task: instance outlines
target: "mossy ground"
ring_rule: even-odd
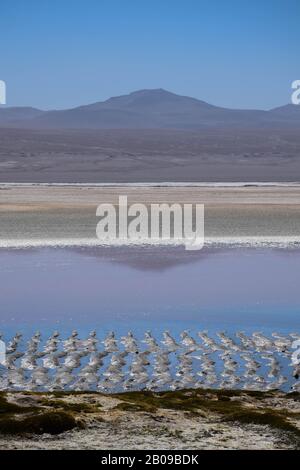
[[[69,408],[65,405],[58,410],[53,410],[44,409],[37,404],[34,406],[25,406],[9,401],[3,392],[0,395],[0,433],[5,434],[42,434],[46,433],[51,434],[58,434],[81,426],[80,422],[76,420],[74,416],[69,412]]]
[[[293,442],[294,447],[300,447],[300,430],[297,423],[300,416],[291,406],[285,406],[285,399],[290,398],[294,404],[299,401],[299,394],[290,394],[286,395],[280,392],[263,392],[232,390],[218,390],[189,389],[185,390],[160,392],[156,393],[147,391],[130,392],[107,395],[99,393],[75,393],[71,392],[39,393],[0,393],[0,434],[40,434],[44,433],[57,434],[76,428],[81,428],[86,425],[90,417],[98,422],[104,422],[105,412],[102,408],[100,401],[114,399],[115,403],[110,409],[112,413],[146,413],[158,419],[162,410],[170,410],[183,413],[191,419],[196,419],[206,418],[213,415],[219,422],[246,425],[250,424],[267,426],[285,436]]]
[[[60,399],[41,398],[38,402],[40,405],[54,409],[58,409],[70,412],[81,413],[97,413],[102,405],[98,404],[96,406],[91,404],[85,403],[75,402],[77,403],[71,403],[64,400]]]
[[[22,416],[23,417],[15,416],[6,416],[0,419],[0,433],[7,434],[44,434],[44,433],[56,435],[72,429],[79,426],[75,419],[71,414],[61,411],[56,411],[54,412],[45,412]]]
[[[225,422],[233,422],[243,424],[249,424],[266,425],[276,430],[289,433],[292,437],[298,441],[300,447],[300,429],[290,421],[300,418],[299,413],[290,412],[283,409],[277,410],[266,406],[257,408],[249,407],[245,398],[248,397],[260,401],[270,398],[274,398],[277,392],[272,392],[220,390],[193,390],[170,391],[157,393],[147,392],[130,392],[114,395],[123,402],[116,406],[117,409],[127,411],[135,411],[154,412],[160,409],[167,409],[178,410],[200,415],[206,412],[210,412],[219,415],[221,420]],[[298,399],[299,395],[293,395],[293,399]]]

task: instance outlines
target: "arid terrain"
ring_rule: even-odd
[[[0,127],[0,182],[96,183],[137,182],[155,182],[248,181],[300,181],[300,134],[298,129],[293,128],[259,129],[211,129],[189,130],[140,129],[56,130],[8,129]]]
[[[105,395],[97,393],[71,393],[55,392],[51,394],[39,393],[2,393],[0,399],[0,449],[178,449],[298,449],[300,445],[300,417],[299,394],[286,394],[278,392],[252,392],[221,390],[219,391],[196,389],[183,391],[154,393],[148,392],[132,392],[116,395]]]

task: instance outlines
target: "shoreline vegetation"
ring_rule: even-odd
[[[65,448],[118,449],[145,448],[210,449],[240,449],[244,448],[275,449],[300,449],[300,393],[294,393],[229,390],[199,389],[187,389],[183,390],[160,392],[156,393],[147,391],[129,392],[108,395],[94,392],[0,392],[0,449],[40,449]]]

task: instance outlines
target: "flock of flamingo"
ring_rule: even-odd
[[[237,332],[231,335],[224,332],[209,335],[207,331],[200,331],[193,335],[187,331],[182,331],[177,340],[169,331],[163,332],[160,339],[155,338],[150,331],[146,332],[143,339],[137,339],[131,331],[118,339],[114,332],[110,332],[103,339],[99,340],[96,331],[92,331],[86,339],[80,339],[76,330],[66,339],[61,338],[60,333],[56,331],[43,342],[41,332],[36,332],[26,343],[21,333],[17,333],[6,345],[4,358],[0,367],[0,390],[53,391],[57,390],[80,391],[92,390],[108,393],[143,389],[157,391],[196,387],[207,388],[258,390],[265,391],[279,389],[300,392],[300,361],[293,360],[293,345],[300,342],[300,335],[296,333],[285,335],[274,332],[269,337],[259,332],[248,334]],[[0,333],[0,339],[4,341],[4,337]]]

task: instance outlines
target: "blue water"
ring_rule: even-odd
[[[83,335],[96,328],[101,335],[112,329],[120,335],[130,330],[141,336],[148,328],[158,335],[165,329],[172,331],[175,336],[184,329],[189,329],[193,332],[201,329],[251,332],[257,330],[268,332],[275,331],[287,333],[300,330],[300,251],[294,250],[256,249],[252,248],[208,249],[197,252],[187,252],[182,248],[102,248],[93,249],[73,249],[53,248],[0,251],[0,328],[5,336],[10,336],[19,330],[28,335],[38,328],[46,335],[56,328],[67,336],[74,327]]]

